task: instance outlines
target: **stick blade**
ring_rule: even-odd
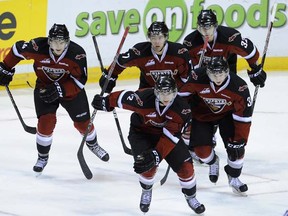
[[[82,145],[79,149],[77,153],[77,157],[81,168],[84,175],[88,180],[92,179],[93,175],[85,160],[83,153],[83,143]]]
[[[29,133],[32,134],[36,134],[37,131],[35,127],[31,127],[26,125],[25,127],[24,125],[24,130]]]

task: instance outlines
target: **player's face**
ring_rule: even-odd
[[[158,54],[162,54],[164,46],[166,42],[167,38],[162,34],[159,34],[155,35],[151,35],[150,37],[150,41],[152,45],[152,49]]]
[[[222,85],[222,84],[226,79],[228,75],[228,72],[226,71],[215,72],[207,70],[207,74],[210,80],[216,84],[218,86]]]
[[[51,48],[54,55],[59,56],[63,53],[68,44],[69,43],[65,40],[59,39],[50,39],[49,43],[50,47]]]
[[[158,99],[160,102],[162,106],[166,106],[176,97],[177,91],[170,90],[168,91],[162,90],[157,92],[158,98]]]
[[[198,25],[198,30],[204,38],[208,37],[208,41],[210,42],[213,41],[214,37],[214,33],[216,29],[215,26],[212,25],[208,26],[204,26]]]

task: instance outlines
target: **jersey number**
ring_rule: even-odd
[[[248,46],[248,42],[246,38],[243,38],[241,42],[241,46],[243,46],[245,48],[249,47]]]

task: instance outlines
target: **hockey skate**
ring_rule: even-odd
[[[40,175],[47,164],[48,162],[48,157],[44,158],[38,157],[37,161],[33,168],[33,171]]]
[[[152,188],[148,189],[142,189],[142,192],[140,202],[140,210],[145,213],[149,211],[149,209],[152,197]]]
[[[232,187],[233,192],[239,195],[246,196],[247,196],[245,192],[249,189],[248,188],[246,184],[242,183],[239,179],[240,178],[234,178],[230,176],[227,173],[228,178],[228,182],[230,187]]]
[[[189,196],[185,195],[185,198],[189,206],[194,212],[198,214],[202,214],[205,210],[205,206],[203,204],[199,203],[199,201],[197,200],[195,195]]]
[[[209,178],[212,183],[216,183],[218,181],[219,173],[219,158],[216,154],[216,159],[214,163],[210,165],[209,166]]]
[[[109,159],[109,155],[96,141],[96,144],[95,144],[91,146],[92,145],[87,145],[90,150],[100,159],[103,161],[107,162]]]

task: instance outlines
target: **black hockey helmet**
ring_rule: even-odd
[[[167,36],[168,38],[169,32],[167,25],[163,22],[156,21],[152,23],[148,29],[148,32],[147,33],[149,39],[152,35],[158,35],[162,33],[166,38]]]
[[[210,58],[212,59],[209,62],[208,60],[207,68],[207,72],[212,73],[210,74],[223,73],[228,73],[229,71],[229,66],[227,61],[225,57],[221,56],[215,56]]]
[[[173,79],[172,75],[159,75],[157,78],[156,82],[155,83],[155,89],[158,91],[176,91],[177,89],[176,82],[174,78]]]
[[[172,75],[159,75],[156,80],[155,84],[154,93],[157,99],[160,103],[162,105],[166,106],[170,103],[172,103],[178,92],[176,82]]]
[[[214,26],[216,27],[218,25],[217,18],[215,14],[211,9],[207,10],[201,10],[200,14],[198,16],[197,20],[197,24],[202,27],[210,26]]]
[[[57,39],[64,40],[68,42],[70,38],[69,36],[69,32],[65,24],[57,24],[55,23],[49,31],[49,33],[48,37],[50,40]]]

